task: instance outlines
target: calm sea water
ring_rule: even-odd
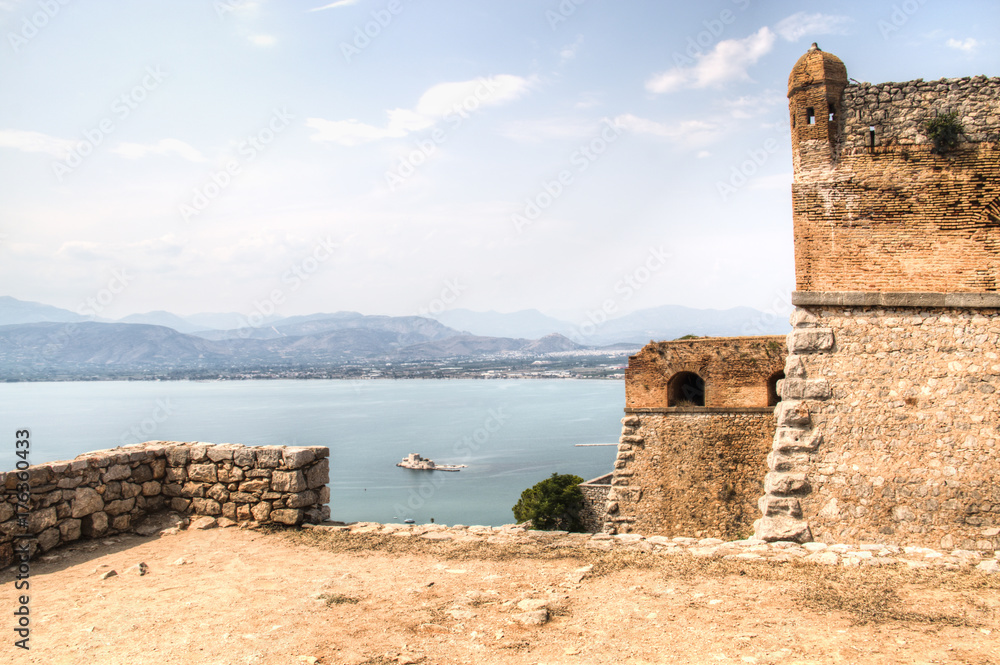
[[[499,525],[514,521],[511,509],[523,490],[553,473],[571,473],[589,479],[612,471],[616,447],[574,447],[579,443],[616,443],[624,404],[624,383],[619,381],[529,380],[277,381],[231,382],[73,382],[0,384],[0,469],[14,469],[14,429],[31,429],[31,464],[75,457],[82,452],[149,440],[231,442],[252,445],[322,445],[331,448],[331,510],[333,520],[390,522],[410,518],[423,522]],[[412,451],[439,462],[468,464],[458,473],[410,471],[394,465]]]

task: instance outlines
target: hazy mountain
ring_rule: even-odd
[[[143,324],[169,327],[181,333],[192,333],[203,329],[201,327],[177,315],[164,311],[154,311],[141,314],[133,314],[117,320],[120,323]]]
[[[63,322],[86,321],[88,317],[80,315],[71,311],[40,303],[29,301],[24,301],[8,296],[0,296],[0,325],[8,325],[41,322]]]
[[[227,330],[236,329],[247,325],[247,315],[234,312],[229,312],[225,313],[200,313],[181,317],[186,321],[194,325],[198,331],[207,330]],[[270,325],[275,322],[280,321],[283,317],[272,316],[263,318],[261,325]]]
[[[586,347],[574,342],[561,334],[553,333],[531,342],[521,349],[524,353],[541,354],[569,351],[577,351]]]
[[[400,336],[396,341],[401,344],[410,344],[439,339],[443,339],[461,334],[432,319],[414,316],[397,317],[381,316],[368,316],[353,312],[341,312],[332,314],[316,314],[304,316],[296,316],[278,320],[271,324],[252,328],[247,327],[230,330],[193,331],[197,336],[213,340],[242,339],[258,339],[262,340],[320,334],[333,331],[353,329],[394,333]]]
[[[644,344],[652,340],[672,340],[688,334],[703,336],[732,336],[786,334],[791,329],[787,314],[769,315],[753,308],[739,307],[723,310],[699,309],[670,305],[635,311],[593,327],[580,326],[578,333],[570,338],[586,345],[600,345],[627,342]]]
[[[435,316],[438,321],[451,328],[480,336],[508,337],[515,338],[537,339],[553,333],[568,335],[574,326],[566,322],[547,316],[536,310],[523,310],[511,313],[500,313],[495,311],[477,312],[465,309],[452,309]]]

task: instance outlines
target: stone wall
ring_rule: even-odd
[[[931,547],[990,550],[1000,547],[1000,412],[997,392],[1000,387],[1000,309],[892,307],[808,307],[795,310],[777,425],[761,509],[765,516],[757,523],[756,536],[767,539],[818,540],[826,542],[874,542]]]
[[[774,432],[774,408],[763,407],[720,409],[706,408],[633,410],[622,422],[623,427],[608,506],[605,530],[615,533],[652,533],[670,536],[716,537],[725,539],[744,538],[752,533],[754,520],[759,516],[757,501],[763,492],[764,478],[767,468],[766,459]]]
[[[626,408],[658,408],[678,406],[671,398],[670,380],[682,372],[696,373],[704,382],[703,407],[762,407],[772,403],[768,391],[769,381],[783,370],[785,353],[785,336],[746,336],[691,339],[649,343],[637,354],[630,357],[626,373]]]
[[[579,485],[584,501],[580,514],[580,518],[586,532],[594,533],[602,531],[605,525],[606,519],[607,498],[611,488],[612,474],[608,474],[586,481]]]
[[[86,453],[71,461],[51,462],[0,474],[0,485],[6,489],[0,504],[0,567],[12,562],[14,541],[28,541],[32,554],[83,538],[95,538],[131,530],[145,515],[169,509],[185,514],[218,516],[240,521],[274,522],[291,525],[308,521],[321,521],[329,516],[328,461],[329,450],[325,447],[246,446],[235,444],[176,443],[160,441]],[[31,492],[26,495],[22,484],[26,475]],[[17,518],[27,507],[27,519]]]

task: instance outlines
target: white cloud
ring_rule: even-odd
[[[50,136],[39,132],[19,130],[0,130],[0,147],[6,147],[30,153],[43,153],[58,158],[62,158],[69,154],[77,142]]]
[[[755,33],[743,39],[724,40],[718,43],[710,52],[698,55],[695,64],[688,66],[678,66],[651,78],[646,84],[646,90],[653,93],[667,93],[683,88],[703,88],[713,86],[720,86],[733,80],[751,80],[746,70],[773,48],[776,37],[774,32],[765,26]]]
[[[847,16],[830,15],[818,13],[810,14],[799,12],[780,21],[775,27],[775,32],[787,41],[796,41],[807,35],[814,36],[830,34],[847,34],[848,30],[847,26],[854,20]]]
[[[702,159],[710,157],[712,154],[711,152],[706,150],[701,150],[703,151],[699,151],[696,155],[697,158]]]
[[[771,91],[767,91],[759,95],[745,96],[723,101],[720,105],[727,110],[732,117],[738,119],[746,119],[769,112],[775,106],[784,105],[786,101],[784,96]]]
[[[599,125],[595,121],[587,119],[567,117],[553,117],[540,119],[509,122],[501,128],[501,134],[506,137],[524,143],[536,143],[547,140],[572,140],[583,139],[594,136],[595,130]]]
[[[953,38],[948,39],[946,43],[948,47],[968,53],[970,53],[979,47],[980,43],[975,39],[970,37],[963,40],[957,40]]]
[[[276,42],[276,38],[272,35],[262,34],[257,34],[248,36],[249,41],[256,46],[265,47],[273,46]]]
[[[531,81],[522,77],[510,75],[500,75],[492,77],[458,82],[441,83],[430,88],[422,95],[413,109],[396,108],[387,111],[388,120],[384,126],[367,124],[354,119],[334,121],[318,118],[307,118],[306,126],[317,131],[310,137],[317,141],[332,142],[349,146],[389,138],[402,138],[413,132],[429,128],[454,112],[470,113],[482,107],[498,105],[518,99],[530,89]]]
[[[623,114],[614,119],[615,124],[633,133],[649,135],[687,143],[698,142],[713,138],[718,135],[721,129],[718,125],[700,120],[690,120],[671,124],[667,124],[639,117],[632,114]]]
[[[183,141],[168,138],[162,139],[154,144],[122,143],[115,147],[112,152],[129,159],[136,159],[144,157],[148,154],[161,155],[176,154],[192,162],[203,162],[207,159],[196,149]]]
[[[313,12],[353,5],[356,4],[360,0],[337,0],[337,1],[323,6],[314,8],[308,11]]]

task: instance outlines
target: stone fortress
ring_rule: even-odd
[[[810,541],[887,544],[989,550],[1000,548],[1000,356],[1000,78],[975,77],[872,85],[850,82],[843,61],[813,45],[791,70],[788,92],[794,172],[793,197],[796,285],[787,347],[775,352],[770,338],[727,338],[651,344],[630,359],[626,379],[626,411],[614,473],[583,485],[588,500],[605,502],[590,518],[606,531]],[[927,121],[954,111],[965,130],[957,147],[939,150],[923,130]],[[704,402],[682,399],[704,386]]]

